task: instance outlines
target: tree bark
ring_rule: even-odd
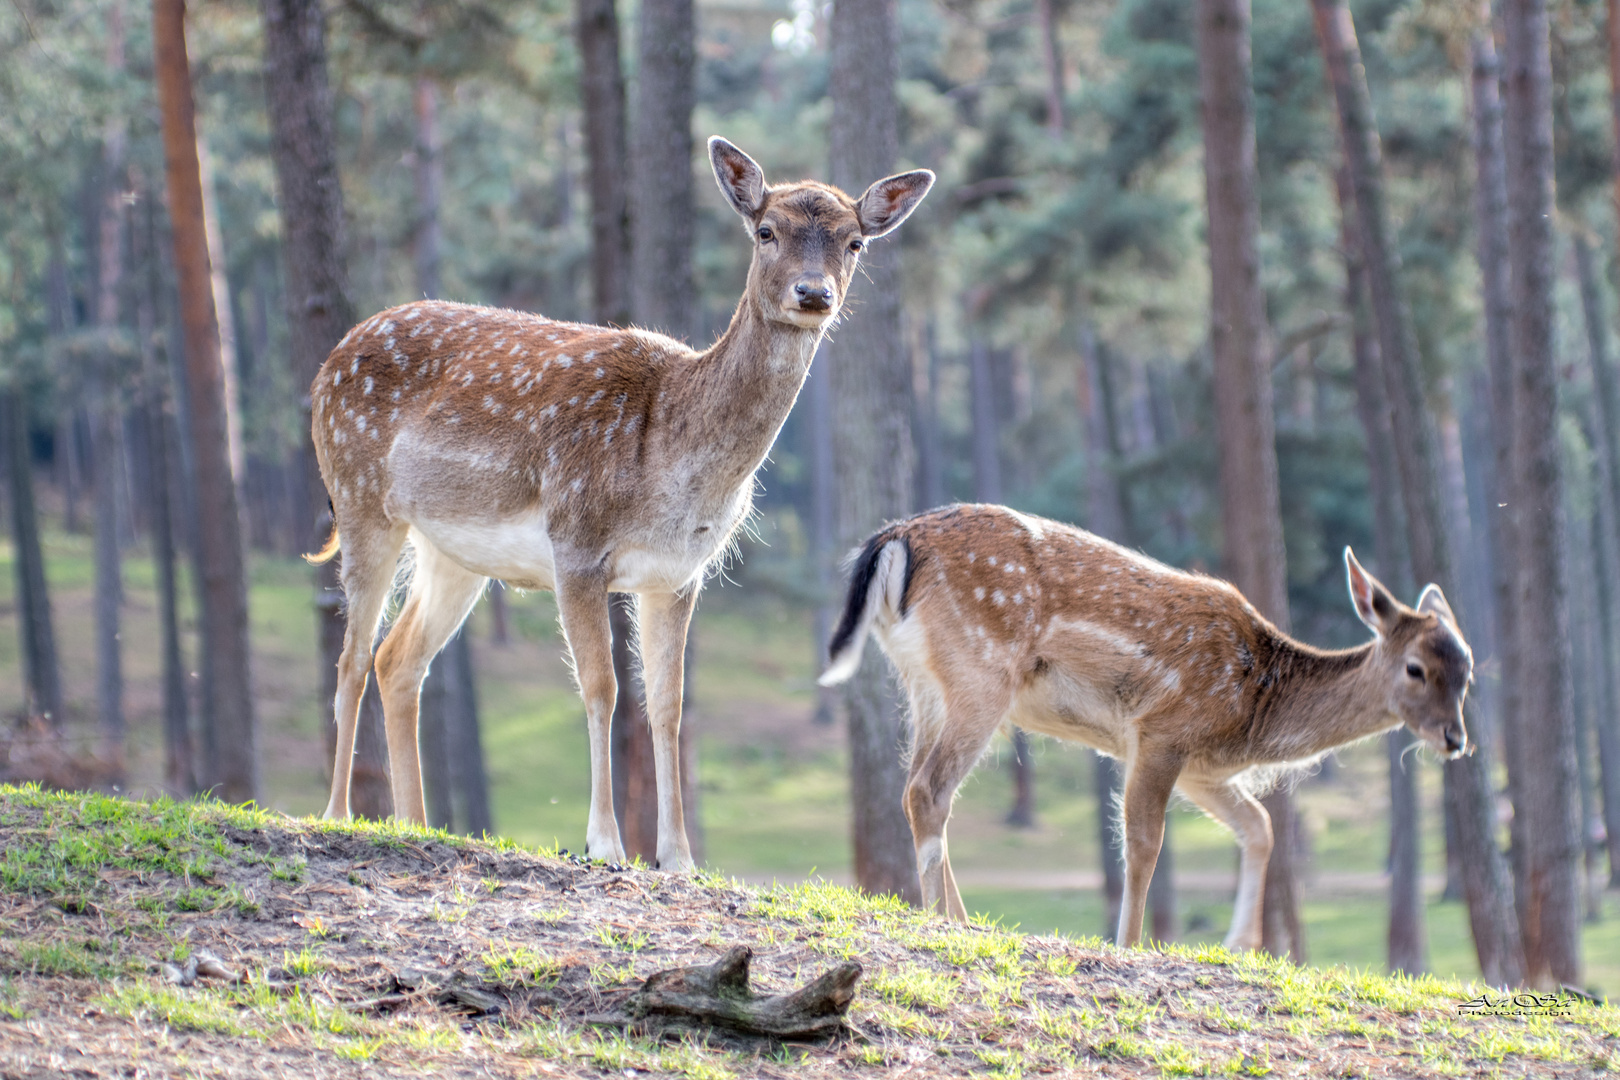
[[[93,529],[95,630],[97,661],[97,705],[101,755],[109,784],[121,786],[124,779],[125,724],[120,626],[123,597],[119,512],[122,503],[123,455],[120,362],[109,343],[120,322],[120,291],[123,268],[123,209],[121,183],[124,137],[121,129],[111,128],[104,143],[96,220],[96,255],[97,277],[94,311],[95,326],[107,339],[91,370],[89,402],[93,490],[95,494]],[[110,9],[111,39],[109,69],[122,68],[122,31],[119,7]]]
[[[580,55],[582,103],[591,206],[591,276],[594,319],[598,324],[624,326],[630,323],[630,236],[628,193],[630,176],[627,143],[625,90],[621,66],[619,25],[614,0],[575,0],[576,34]]]
[[[475,837],[494,833],[494,825],[489,795],[488,772],[482,743],[476,686],[476,673],[469,633],[463,626],[440,653],[451,662],[446,665],[447,699],[450,704],[446,718],[446,732],[451,744],[450,756],[453,785],[459,796],[456,817],[462,831]]]
[[[435,299],[442,296],[442,233],[440,209],[443,178],[441,143],[438,126],[438,87],[430,77],[418,75],[413,83],[413,106],[415,122],[413,177],[416,199],[416,225],[412,242],[418,291],[425,298]]]
[[[278,196],[282,218],[291,374],[300,395],[301,431],[310,430],[308,388],[330,351],[356,321],[344,258],[346,225],[337,165],[332,98],[327,80],[324,13],[320,0],[262,0],[266,91]],[[337,560],[314,569],[314,591],[322,700],[335,701],[337,668],[343,640],[342,598]],[[332,526],[330,507],[311,444],[306,438],[297,448],[298,531],[304,551],[319,550]],[[322,721],[329,762],[336,752],[335,713],[328,708]]]
[[[1288,625],[1285,552],[1282,535],[1265,305],[1259,278],[1257,165],[1250,52],[1250,9],[1248,0],[1205,0],[1198,7],[1197,28],[1211,276],[1211,332],[1222,501],[1223,559],[1227,575],[1258,610],[1285,631]],[[1298,905],[1291,793],[1281,788],[1263,799],[1277,835],[1266,877],[1263,905],[1264,938],[1266,950],[1304,962],[1306,945]]]
[[[238,802],[258,798],[259,786],[248,636],[247,585],[236,495],[230,468],[218,330],[211,288],[191,84],[186,50],[184,0],[154,0],[153,25],[156,76],[161,109],[168,193],[184,335],[192,430],[196,459],[202,639],[208,643],[203,659],[205,745],[208,751],[206,783],[227,801]]]
[[[657,791],[650,728],[644,705],[644,690],[633,658],[634,598],[623,595],[613,596],[609,615],[613,635],[612,656],[618,691],[611,727],[611,755],[614,803],[626,857],[643,859],[649,866],[657,863]]]
[[[1615,508],[1620,506],[1620,379],[1611,356],[1607,322],[1594,255],[1588,235],[1577,231],[1573,238],[1574,254],[1586,326],[1596,411],[1591,427],[1596,460],[1595,492],[1591,540],[1596,592],[1599,665],[1592,677],[1602,682],[1599,700],[1607,704],[1596,714],[1596,733],[1599,755],[1599,775],[1612,885],[1620,886],[1620,669],[1616,626],[1620,619],[1620,597],[1615,589],[1616,573],[1620,571],[1620,534],[1616,531]],[[1611,47],[1620,50],[1620,31],[1611,5]],[[1620,51],[1616,51],[1616,63],[1620,65]]]
[[[696,21],[694,0],[642,0],[638,28],[638,64],[633,138],[630,157],[631,313],[638,324],[690,342],[697,328],[694,314],[698,308],[691,257],[693,239],[692,114],[696,99]]]
[[[825,664],[838,601],[835,567],[839,557],[837,519],[837,481],[834,445],[831,362],[823,348],[813,365],[804,389],[811,478],[809,531],[811,553],[814,561],[816,594],[815,623],[815,670],[819,671]],[[813,722],[821,726],[834,723],[842,691],[834,687],[823,687],[818,682]]]
[[[244,501],[246,474],[246,448],[242,429],[239,357],[222,231],[219,225],[211,156],[206,139],[199,133],[197,144],[206,239],[210,263],[210,283],[218,325],[229,460],[239,503]]]
[[[1058,32],[1058,23],[1055,0],[1037,0],[1040,25],[1042,58],[1046,68],[1047,79],[1046,94],[1046,124],[1052,139],[1062,139],[1065,127],[1064,106],[1064,76]]]
[[[825,363],[830,372],[837,534],[841,549],[854,547],[882,522],[909,513],[913,490],[911,374],[901,335],[899,253],[895,240],[870,244],[862,258],[864,272],[853,285],[839,335],[825,347]],[[921,900],[912,840],[902,807],[905,778],[901,757],[905,738],[900,701],[878,650],[870,649],[845,691],[850,747],[856,882],[869,893],[893,893],[916,905]],[[898,36],[896,0],[835,0],[830,29],[830,172],[833,185],[855,193],[894,170],[898,154]]]
[[[1415,580],[1439,583],[1452,599],[1454,611],[1464,595],[1454,577],[1451,544],[1443,512],[1435,425],[1429,410],[1411,317],[1398,286],[1400,260],[1391,239],[1381,180],[1381,150],[1350,11],[1341,0],[1313,0],[1315,23],[1337,109],[1360,242],[1392,416],[1393,443],[1407,532],[1407,548]],[[1477,952],[1487,983],[1512,986],[1522,981],[1522,954],[1516,925],[1509,916],[1511,893],[1506,865],[1497,846],[1488,746],[1476,714],[1469,717],[1469,730],[1478,752],[1448,764],[1455,800],[1459,847],[1463,852],[1464,886]]]
[[[24,389],[14,380],[0,392],[0,430],[5,440],[5,464],[16,582],[17,607],[27,699],[25,705],[30,715],[41,718],[58,730],[63,722],[61,679],[35,501]]]
[[[1562,539],[1561,468],[1557,421],[1557,375],[1553,336],[1553,174],[1552,85],[1548,16],[1544,0],[1505,0],[1502,11],[1504,49],[1503,120],[1509,231],[1508,251],[1513,304],[1512,320],[1514,447],[1520,482],[1513,501],[1516,548],[1507,554],[1516,564],[1516,630],[1523,656],[1537,659],[1521,666],[1520,728],[1525,735],[1508,765],[1522,774],[1515,811],[1524,816],[1525,893],[1521,909],[1527,977],[1533,985],[1580,984],[1582,969],[1577,861],[1580,849]]]

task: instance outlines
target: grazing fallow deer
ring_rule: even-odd
[[[1375,639],[1357,648],[1327,652],[1293,640],[1267,621],[1226,581],[1173,569],[1082,530],[991,505],[960,505],[932,511],[879,530],[856,556],[844,614],[832,640],[828,686],[853,674],[869,629],[874,631],[908,691],[915,734],[904,806],[912,828],[924,902],[959,920],[967,917],[949,865],[945,829],[955,791],[1003,724],[1086,744],[1123,762],[1126,875],[1117,940],[1122,947],[1138,943],[1148,887],[1160,849],[1167,803],[1174,788],[1237,834],[1242,866],[1228,948],[1260,948],[1263,881],[1273,841],[1270,820],[1252,790],[1278,767],[1310,761],[1337,747],[1405,724],[1448,759],[1467,747],[1461,704],[1472,677],[1472,655],[1438,586],[1428,585],[1413,610],[1397,601],[1344,550],[1351,599]]]
[[[357,714],[372,661],[372,645],[404,546],[415,549],[408,597],[376,657],[397,817],[425,821],[417,738],[419,688],[430,661],[461,624],[490,578],[554,591],[588,720],[592,791],[586,840],[590,856],[623,859],[610,778],[609,726],[617,689],[611,658],[609,592],[635,593],[658,792],[658,863],[667,870],[692,867],[680,795],[677,748],[686,633],[702,580],[751,509],[753,478],[797,396],[822,335],[838,316],[864,244],[895,229],[925,196],[935,176],[924,169],[879,180],[857,199],[815,181],[768,186],[758,164],[719,137],[708,144],[720,191],[746,222],[754,245],[745,292],[725,333],[702,353],[657,333],[560,322],[521,312],[426,300],[387,310],[354,327],[333,351],[312,386],[313,437],[336,526],[318,560],[340,551],[348,620],[335,704],[339,738],[327,817],[347,817]]]

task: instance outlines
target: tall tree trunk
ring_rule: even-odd
[[[692,113],[696,98],[696,21],[694,0],[642,0],[637,41],[639,59],[630,161],[631,313],[638,323],[689,341],[697,328],[692,314],[697,310],[691,255],[693,238]]]
[[[929,508],[945,505],[946,495],[944,450],[940,416],[939,389],[941,362],[931,322],[919,330],[917,355],[914,360],[914,384],[917,388],[917,438],[919,493],[922,507]]]
[[[451,749],[450,757],[453,786],[457,794],[456,819],[462,831],[475,837],[494,833],[494,827],[489,792],[487,765],[483,749],[476,691],[476,673],[469,634],[464,625],[441,651],[441,658],[448,660],[446,675],[448,707],[445,726]]]
[[[25,389],[14,380],[0,391],[0,433],[4,439],[4,454],[16,583],[17,606],[28,713],[59,729],[63,721],[61,680],[33,486],[31,449],[29,445]]]
[[[1591,542],[1595,567],[1595,586],[1599,620],[1600,676],[1605,687],[1603,697],[1609,707],[1598,716],[1597,733],[1602,801],[1610,871],[1609,887],[1620,888],[1620,659],[1616,651],[1620,641],[1616,625],[1620,619],[1615,605],[1620,598],[1617,582],[1620,578],[1620,559],[1616,559],[1610,542],[1620,527],[1615,503],[1606,490],[1600,489],[1594,501]]]
[[[1040,27],[1042,58],[1046,68],[1047,79],[1046,94],[1046,126],[1053,139],[1063,138],[1065,124],[1064,109],[1064,76],[1058,32],[1058,23],[1055,0],[1037,0]]]
[[[1523,656],[1537,659],[1521,666],[1520,730],[1526,734],[1508,765],[1522,774],[1515,811],[1524,816],[1525,894],[1521,910],[1527,978],[1533,985],[1580,984],[1582,968],[1577,865],[1580,844],[1568,640],[1566,634],[1559,440],[1557,428],[1557,377],[1553,337],[1553,176],[1552,83],[1548,16],[1544,0],[1505,0],[1502,11],[1504,49],[1503,120],[1509,231],[1508,251],[1513,304],[1512,320],[1514,448],[1520,476],[1513,505],[1516,549],[1505,554],[1516,563],[1516,630]]]
[[[1288,624],[1286,565],[1281,524],[1268,341],[1263,294],[1259,280],[1257,167],[1250,54],[1250,10],[1248,0],[1207,0],[1198,6],[1197,27],[1212,293],[1211,333],[1222,500],[1223,558],[1228,577],[1263,614],[1286,631]],[[1292,796],[1282,788],[1265,797],[1276,838],[1266,876],[1263,906],[1266,950],[1304,962],[1306,949],[1297,893]]]
[[[155,193],[142,190],[140,203],[144,211],[133,229],[132,263],[146,270],[144,286],[136,290],[136,322],[141,360],[143,413],[151,462],[149,494],[152,554],[156,570],[161,638],[164,764],[165,784],[173,795],[185,798],[198,790],[179,621],[172,481],[177,465],[172,449],[175,440],[170,417],[169,375],[156,347],[157,313],[161,295],[160,271],[156,257]]]
[[[330,351],[356,321],[344,256],[346,225],[337,165],[332,98],[327,80],[324,13],[320,0],[262,0],[266,91],[278,196],[281,209],[291,376],[299,393],[301,432],[310,430],[308,389]],[[344,626],[338,563],[334,560],[314,570],[314,599],[322,701],[334,702]],[[311,443],[306,437],[297,447],[298,531],[304,551],[319,550],[332,526],[330,506]],[[327,707],[322,721],[329,762],[336,751],[335,711]]]
[[[1346,163],[1354,196],[1355,214],[1391,411],[1394,450],[1407,529],[1407,547],[1415,580],[1439,583],[1453,600],[1454,611],[1464,595],[1453,573],[1452,543],[1444,520],[1435,425],[1429,410],[1411,317],[1398,287],[1400,260],[1392,241],[1382,188],[1381,150],[1350,12],[1343,0],[1312,0],[1316,26],[1337,108]],[[1449,764],[1464,874],[1464,886],[1478,957],[1487,983],[1512,986],[1522,980],[1522,954],[1516,925],[1510,916],[1511,892],[1507,868],[1497,845],[1489,761],[1490,748],[1476,714],[1468,722],[1478,752]]]
[[[1591,538],[1597,593],[1596,616],[1600,651],[1599,666],[1593,677],[1603,682],[1599,698],[1608,705],[1596,717],[1600,785],[1609,856],[1611,884],[1620,886],[1620,677],[1616,626],[1620,621],[1620,596],[1616,590],[1616,573],[1620,571],[1620,538],[1614,512],[1620,505],[1620,381],[1610,349],[1608,327],[1594,255],[1588,235],[1578,231],[1574,235],[1574,254],[1586,326],[1596,411],[1591,427],[1596,458],[1596,488]],[[1620,79],[1620,18],[1611,4],[1610,42]],[[1616,124],[1620,124],[1620,98],[1617,98]]]
[[[871,245],[862,259],[865,281],[856,281],[839,336],[825,347],[824,362],[830,370],[837,534],[840,548],[854,547],[884,521],[908,513],[913,490],[911,374],[902,339],[899,313],[900,253],[893,239]],[[916,905],[921,900],[912,840],[902,806],[905,776],[901,758],[905,737],[900,703],[878,650],[871,649],[845,691],[851,758],[855,876],[859,886],[870,893],[893,893]],[[830,171],[833,184],[854,193],[894,170],[898,154],[898,36],[896,0],[835,0],[830,27]]]
[[[590,195],[591,249],[590,267],[594,322],[625,327],[630,321],[630,231],[628,201],[630,169],[628,160],[625,91],[621,67],[619,25],[614,0],[575,0],[576,35],[580,56],[584,128]]]
[[[222,231],[220,227],[211,154],[205,137],[199,134],[197,144],[206,238],[211,270],[210,283],[218,325],[229,459],[239,501],[243,501],[246,481],[246,450],[242,427],[239,357]]]
[[[1373,506],[1374,544],[1379,576],[1400,595],[1411,595],[1410,573],[1402,539],[1396,467],[1392,452],[1393,432],[1386,382],[1367,296],[1366,270],[1356,225],[1354,197],[1347,168],[1336,170],[1336,185],[1341,214],[1341,245],[1346,261],[1346,305],[1352,316],[1352,351],[1357,398],[1357,412],[1367,446],[1370,490]],[[1415,974],[1427,970],[1426,930],[1421,882],[1421,861],[1416,758],[1408,764],[1406,754],[1415,741],[1411,732],[1402,726],[1386,736],[1390,798],[1390,893],[1386,959],[1390,970]]]
[[[425,299],[442,297],[442,234],[440,210],[443,175],[438,118],[439,88],[431,78],[419,75],[414,81],[413,96],[415,127],[413,174],[416,199],[416,220],[413,241],[413,249],[418,291]]]
[[[236,497],[230,469],[218,328],[214,312],[197,156],[193,100],[186,50],[184,0],[154,0],[153,35],[168,182],[167,186],[183,323],[192,428],[196,458],[202,639],[208,643],[203,659],[206,744],[209,750],[206,782],[228,801],[239,802],[259,797],[258,764],[248,641],[247,585]]]

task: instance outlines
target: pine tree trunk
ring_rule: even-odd
[[[826,350],[822,349],[814,362],[803,392],[807,402],[806,423],[811,479],[809,532],[811,554],[814,561],[816,600],[814,623],[815,670],[819,672],[825,664],[838,601],[835,567],[839,557],[837,534],[837,483],[833,433],[832,375]],[[842,691],[834,687],[822,687],[818,682],[813,722],[819,725],[834,724]]]
[[[1393,245],[1382,190],[1381,151],[1350,11],[1342,0],[1313,0],[1316,28],[1337,107],[1346,164],[1354,197],[1356,222],[1392,416],[1393,443],[1407,530],[1407,547],[1415,580],[1436,582],[1446,589],[1456,611],[1464,594],[1453,574],[1452,544],[1443,514],[1437,438],[1427,399],[1409,311],[1399,290],[1400,259]],[[1490,747],[1475,715],[1467,725],[1478,752],[1448,764],[1455,801],[1458,844],[1463,853],[1464,886],[1478,956],[1487,983],[1512,986],[1520,981],[1522,955],[1516,926],[1510,916],[1511,894],[1507,870],[1496,841],[1489,762]],[[1466,629],[1468,612],[1460,611]]]
[[[911,372],[900,333],[900,252],[896,239],[871,244],[863,256],[863,272],[853,285],[838,336],[825,347],[823,361],[830,374],[837,533],[838,545],[846,550],[860,543],[882,522],[909,513],[913,490]],[[905,738],[901,705],[881,654],[870,648],[845,692],[851,759],[855,875],[858,885],[869,893],[892,893],[914,904],[921,902],[911,834],[902,808],[905,774],[901,759]],[[898,154],[898,36],[896,0],[835,0],[830,27],[830,172],[833,185],[855,193],[894,170]]]
[[[281,208],[291,375],[300,395],[301,430],[309,431],[309,401],[306,390],[331,350],[356,321],[344,259],[346,227],[337,165],[332,98],[327,81],[324,12],[320,0],[262,0],[266,92],[278,197]],[[344,626],[338,563],[334,560],[313,571],[322,702],[334,702]],[[296,451],[297,528],[303,551],[318,551],[332,527],[330,506],[311,442],[304,440]],[[323,728],[329,762],[336,750],[335,712],[330,706],[324,710]]]
[[[1516,565],[1515,629],[1523,656],[1537,659],[1521,666],[1521,730],[1526,734],[1508,765],[1522,774],[1514,810],[1524,817],[1525,894],[1520,912],[1528,980],[1534,985],[1580,984],[1582,970],[1577,862],[1580,846],[1568,638],[1566,634],[1561,468],[1557,421],[1557,375],[1553,336],[1553,174],[1552,85],[1548,16],[1544,0],[1506,0],[1503,6],[1503,116],[1512,300],[1514,455],[1520,474],[1514,506],[1516,549],[1505,553]]]
[[[16,586],[17,605],[28,713],[59,729],[63,721],[61,680],[33,486],[32,464],[23,388],[14,381],[0,391],[0,433],[4,439],[4,452]]]
[[[594,322],[604,325],[628,325],[630,321],[630,231],[628,205],[629,170],[624,82],[621,69],[620,32],[614,0],[576,0],[576,37],[580,55],[584,132],[588,168],[591,214],[591,279]]]
[[[477,837],[495,833],[489,793],[487,764],[483,748],[476,685],[476,672],[469,633],[463,626],[442,651],[451,661],[446,674],[449,702],[446,729],[452,746],[451,763],[454,787],[458,795],[457,819],[466,835]]]
[[[1616,625],[1620,618],[1616,609],[1620,562],[1615,556],[1610,542],[1620,527],[1613,500],[1606,490],[1600,489],[1595,499],[1591,539],[1595,569],[1595,588],[1599,619],[1600,676],[1606,688],[1603,695],[1608,707],[1598,715],[1597,733],[1602,801],[1610,871],[1609,887],[1620,888],[1620,657],[1616,657],[1620,639]]]
[[[1064,76],[1058,30],[1056,0],[1037,0],[1038,15],[1040,24],[1042,59],[1046,69],[1046,125],[1052,138],[1059,139],[1063,138],[1065,124],[1064,109]]]
[[[934,340],[932,325],[922,330],[921,354],[915,380],[922,388],[918,403],[917,449],[918,453],[919,492],[922,506],[928,509],[946,504],[945,465],[939,401],[939,389],[941,361]]]
[[[432,660],[419,694],[418,738],[427,822],[432,827],[455,831],[453,788],[454,780],[450,762],[453,749],[449,739],[447,717],[450,706],[445,671],[450,662],[445,649]]]
[[[611,727],[611,755],[615,811],[627,857],[641,857],[649,866],[657,863],[657,802],[656,781],[649,722],[645,711],[642,683],[633,660],[634,598],[623,595],[612,596],[610,615],[613,637],[612,655],[618,691]]]
[[[696,21],[694,0],[641,0],[637,40],[639,58],[630,160],[631,312],[637,323],[690,342],[696,329],[693,313],[697,310],[691,254],[693,243],[693,145],[691,125],[696,96]]]
[[[1263,614],[1286,631],[1289,622],[1270,377],[1270,351],[1259,275],[1257,166],[1250,56],[1250,12],[1248,0],[1207,0],[1198,7],[1197,27],[1212,293],[1211,335],[1222,498],[1223,558],[1227,576]],[[1277,838],[1267,870],[1263,903],[1264,941],[1268,951],[1304,962],[1306,946],[1298,908],[1292,798],[1287,790],[1276,790],[1264,799]]]
[[[154,0],[153,25],[156,76],[162,113],[168,196],[182,315],[197,482],[202,641],[209,643],[203,658],[205,744],[209,750],[205,782],[227,801],[239,802],[259,797],[258,764],[248,641],[247,586],[237,501],[230,468],[218,327],[214,312],[196,145],[193,98],[186,50],[184,0]]]

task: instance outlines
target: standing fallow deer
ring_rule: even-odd
[[[635,593],[658,792],[658,864],[667,870],[691,868],[677,771],[684,642],[701,581],[751,510],[754,476],[796,399],[822,335],[837,319],[864,244],[897,228],[929,190],[935,175],[922,169],[879,180],[857,199],[815,181],[768,186],[760,167],[734,145],[714,137],[708,151],[721,192],[746,222],[754,243],[746,290],[724,335],[702,353],[654,332],[556,322],[533,314],[428,300],[387,310],[354,327],[333,351],[312,386],[313,439],[335,513],[335,533],[315,560],[340,552],[348,619],[335,703],[338,739],[328,817],[346,817],[358,709],[372,662],[372,645],[403,548],[415,550],[408,597],[376,657],[397,817],[425,821],[417,738],[419,690],[430,661],[461,624],[490,578],[554,591],[587,717],[592,768],[587,850],[592,857],[624,858],[612,801],[608,730],[617,690],[611,657],[609,592]]]
[[[1235,833],[1242,848],[1239,882],[1228,948],[1259,949],[1264,876],[1273,841],[1269,816],[1253,794],[1275,772],[1404,723],[1445,758],[1457,757],[1468,747],[1461,706],[1472,676],[1472,655],[1438,586],[1428,585],[1413,609],[1398,602],[1344,550],[1351,599],[1375,639],[1357,648],[1327,652],[1293,640],[1267,621],[1228,582],[1177,570],[1074,527],[987,505],[959,505],[924,513],[875,533],[856,557],[844,614],[831,642],[831,664],[821,682],[831,685],[853,674],[869,629],[893,662],[909,695],[914,736],[904,807],[913,832],[924,903],[960,920],[966,917],[949,862],[944,830],[958,786],[1004,723],[1088,745],[1123,762],[1126,872],[1117,941],[1123,947],[1139,942],[1147,890],[1160,851],[1166,807],[1174,788]]]

